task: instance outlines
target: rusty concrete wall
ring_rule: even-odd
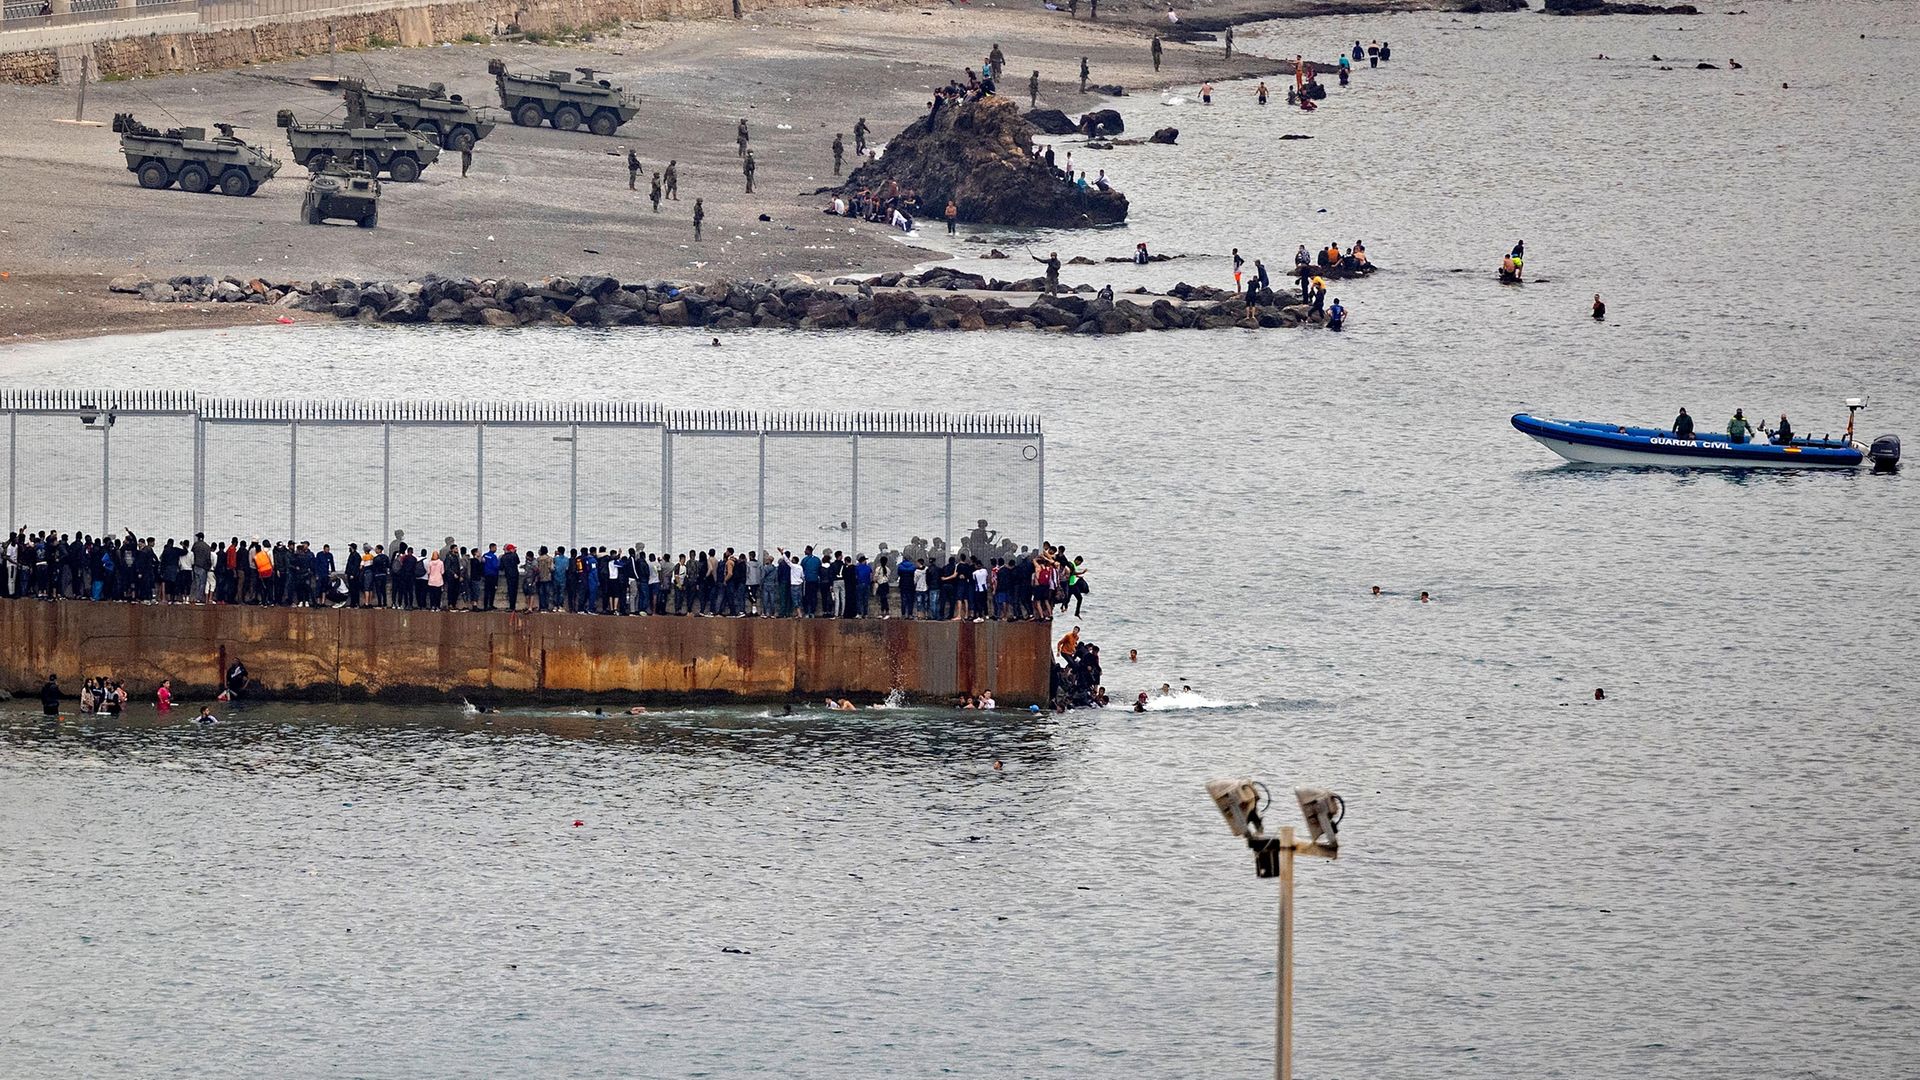
[[[335,45],[344,50],[361,48],[376,40],[417,47],[458,40],[469,34],[486,36],[515,27],[527,31],[551,31],[566,27],[604,26],[621,21],[674,20],[731,17],[732,0],[455,0],[428,5],[396,6],[379,10],[313,11],[210,25],[190,32],[148,33],[88,43],[98,77],[142,77],[189,71],[226,68],[325,53]],[[59,81],[58,50],[50,46],[0,50],[0,82],[50,83]],[[750,0],[744,6],[750,11],[820,5],[828,0]],[[476,77],[485,80],[484,64],[476,61]]]
[[[37,690],[48,673],[56,673],[70,694],[91,674],[123,679],[137,696],[170,677],[181,694],[213,692],[230,660],[238,657],[267,694],[293,697],[427,699],[480,695],[491,698],[570,698],[598,695],[675,699],[879,697],[898,687],[912,696],[937,699],[990,689],[1008,706],[1045,701],[1049,674],[1050,624],[668,617],[626,618],[541,614],[165,605],[0,600],[0,685],[21,693]]]

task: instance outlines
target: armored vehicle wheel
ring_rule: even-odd
[[[588,125],[593,134],[604,136],[612,136],[619,127],[620,122],[617,114],[607,110],[598,110],[590,117]]]
[[[387,166],[392,179],[397,182],[407,183],[417,181],[421,172],[421,167],[416,158],[410,154],[400,153],[391,158]]]
[[[165,165],[158,161],[148,160],[141,165],[137,174],[140,186],[151,189],[162,189],[167,187],[171,181],[170,175]]]
[[[237,197],[245,197],[251,193],[252,185],[248,174],[242,169],[232,168],[222,174],[219,181],[219,189],[221,194]]]
[[[513,111],[513,119],[518,126],[534,127],[539,126],[545,119],[544,114],[538,104],[531,102],[524,102]]]
[[[324,152],[315,152],[309,156],[305,163],[311,174],[323,171],[332,160],[332,156]]]
[[[189,163],[181,168],[178,175],[178,183],[183,190],[195,193],[204,193],[210,189],[211,181],[206,169],[197,163]]]
[[[429,142],[437,146],[442,145],[442,138],[438,122],[431,120],[423,120],[416,127],[415,131]]]
[[[581,126],[582,118],[578,109],[570,105],[564,105],[555,110],[552,121],[554,128],[565,131],[575,131]]]
[[[376,208],[368,211],[366,215],[358,221],[358,227],[365,229],[371,229],[377,226],[378,213]]]
[[[313,225],[323,224],[317,200],[313,194],[309,193],[303,200],[301,215],[306,224]]]
[[[473,128],[463,126],[457,128],[448,135],[446,141],[446,148],[458,152],[472,151],[477,141],[477,135]]]

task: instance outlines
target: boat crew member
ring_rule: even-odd
[[[1751,424],[1744,418],[1743,410],[1737,409],[1726,429],[1732,443],[1743,444],[1748,442],[1753,430]]]
[[[1779,424],[1775,432],[1775,442],[1781,445],[1789,445],[1793,438],[1793,430],[1786,414],[1782,413],[1780,417]]]
[[[1683,406],[1672,424],[1673,435],[1677,439],[1692,440],[1694,436],[1694,421]]]

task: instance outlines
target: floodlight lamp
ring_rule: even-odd
[[[1207,785],[1208,793],[1222,814],[1234,836],[1243,838],[1250,833],[1259,834],[1262,829],[1262,809],[1266,801],[1264,787],[1251,779],[1235,778],[1209,781]]]

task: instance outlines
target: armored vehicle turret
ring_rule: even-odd
[[[136,174],[141,186],[159,190],[177,182],[182,190],[242,196],[252,195],[262,183],[276,174],[281,165],[277,159],[235,135],[232,124],[215,124],[218,134],[209,139],[203,127],[156,129],[140,123],[128,112],[113,117],[112,130],[121,135],[120,145],[130,171]]]
[[[375,228],[378,220],[378,204],[381,188],[379,180],[360,163],[364,160],[357,157],[347,160],[333,158],[311,175],[302,208],[302,219],[306,224],[319,225],[330,219],[351,221],[363,228]]]
[[[361,154],[367,170],[375,174],[384,172],[397,182],[415,182],[424,168],[437,160],[441,150],[420,134],[394,124],[371,124],[364,115],[350,111],[344,125],[305,124],[297,120],[290,109],[281,109],[277,117],[278,125],[286,129],[294,161],[316,173],[335,159]]]
[[[443,83],[435,82],[423,87],[405,84],[388,89],[369,87],[359,80],[341,79],[340,85],[350,113],[359,112],[371,122],[392,124],[411,129],[439,146],[451,151],[469,151],[496,128],[496,122],[483,118],[479,109],[466,103],[459,94],[448,94]]]
[[[543,77],[511,74],[502,60],[495,58],[488,62],[488,71],[495,77],[503,107],[510,113],[517,125],[531,127],[549,121],[557,130],[574,131],[584,125],[596,135],[612,136],[620,126],[637,115],[641,99],[600,78],[594,68],[575,68],[581,78],[574,79],[565,71],[552,71]]]

